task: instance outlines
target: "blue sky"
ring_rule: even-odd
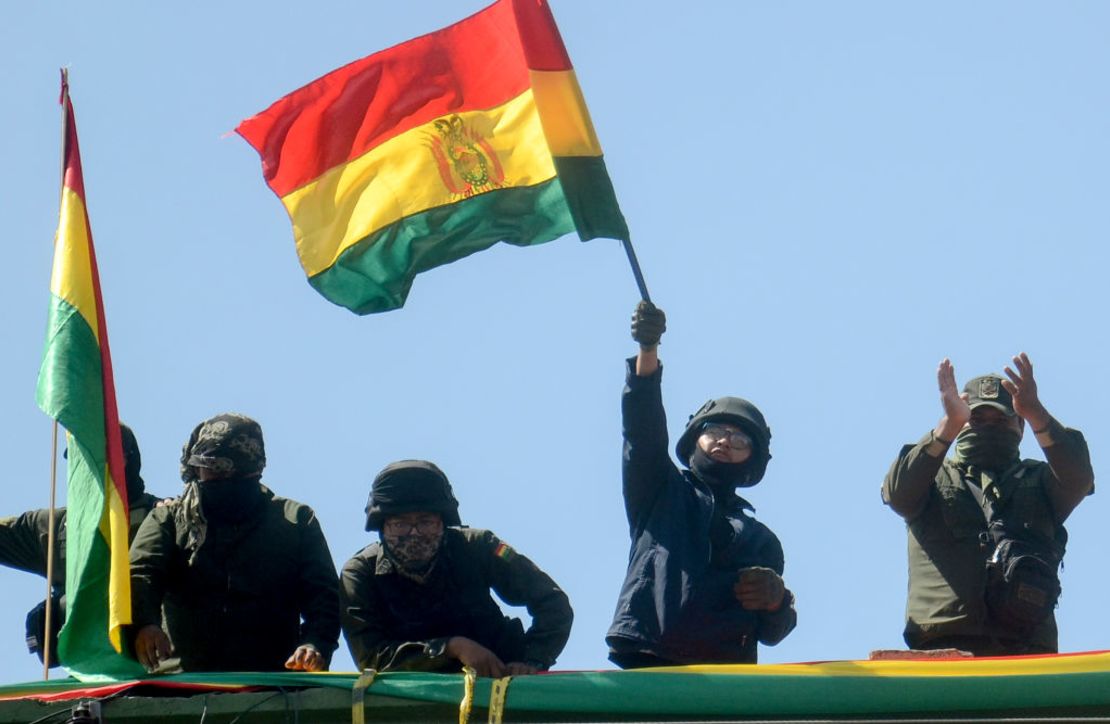
[[[1048,410],[1086,434],[1101,479],[1110,424],[1103,361],[1110,353],[1104,328],[1110,168],[1109,5],[1095,2],[884,3],[880,2],[593,3],[551,0],[590,108],[652,295],[670,319],[661,354],[672,438],[704,399],[729,393],[749,398],[763,410],[774,432],[768,475],[748,496],[786,548],[786,581],[798,596],[799,628],[778,647],[761,649],[762,662],[852,659],[901,644],[905,590],[905,526],[879,501],[879,483],[902,443],[918,440],[940,417],[934,368],[950,355],[959,381],[1003,366],[1020,350],[1030,353]],[[550,573],[570,594],[577,620],[559,668],[607,668],[604,636],[624,571],[628,542],[620,496],[619,395],[637,291],[618,242],[563,239],[532,249],[500,247],[420,276],[403,310],[361,318],[325,302],[304,282],[283,208],[262,181],[256,153],[228,130],[285,93],[342,64],[462,18],[483,1],[335,2],[313,8],[291,3],[22,3],[6,7],[1,27],[0,197],[6,225],[7,278],[0,291],[6,352],[0,359],[1,453],[8,481],[1,514],[47,504],[51,422],[34,405],[58,202],[58,67],[69,65],[122,414],[139,436],[149,490],[176,495],[179,448],[196,422],[224,410],[241,411],[262,422],[269,460],[264,483],[317,509],[338,567],[371,539],[362,529],[365,499],[375,471],[399,457],[431,458],[451,476],[466,524],[492,529]],[[1062,651],[1108,648],[1106,494],[1097,494],[1072,514],[1059,617]],[[23,615],[43,594],[39,578],[2,570],[0,682],[34,680],[42,671],[23,646]],[[343,645],[334,668],[353,667]],[[1041,457],[1030,435],[1023,452]]]

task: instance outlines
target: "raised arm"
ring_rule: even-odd
[[[628,360],[625,385],[622,396],[623,456],[623,488],[626,512],[630,526],[635,528],[642,514],[651,506],[674,466],[669,457],[666,419],[661,396],[662,367],[658,361],[657,348],[662,334],[665,329],[665,314],[651,303],[640,301],[632,318],[632,337],[641,345],[637,357]]]
[[[1079,431],[1064,427],[1050,414],[1040,400],[1032,364],[1024,352],[1012,358],[1014,368],[1006,367],[1004,371],[1008,378],[1002,382],[1013,398],[1014,411],[1028,423],[1045,455],[1052,474],[1045,489],[1053,504],[1058,522],[1062,523],[1085,496],[1093,491],[1094,475],[1086,442]]]
[[[949,359],[945,358],[938,366],[937,379],[943,413],[935,428],[915,445],[905,445],[884,479],[882,487],[882,497],[885,503],[906,520],[910,520],[917,516],[926,505],[931,485],[942,464],[946,453],[956,436],[968,421],[971,413],[967,400],[958,390],[955,380],[954,369]]]

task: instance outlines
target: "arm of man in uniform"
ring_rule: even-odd
[[[634,528],[642,512],[648,509],[666,482],[668,475],[674,466],[669,457],[666,418],[661,395],[662,368],[658,361],[657,347],[666,322],[663,313],[648,302],[640,302],[633,317],[632,326],[633,338],[641,345],[638,356],[627,360],[626,381],[622,396],[623,454],[622,474],[624,499],[629,522]]]
[[[970,409],[966,400],[959,392],[955,381],[954,370],[950,360],[946,358],[938,365],[937,378],[944,414],[934,429],[915,445],[905,445],[884,479],[881,492],[883,501],[907,521],[917,516],[925,508],[932,484],[943,463],[944,458],[950,445],[970,418]]]
[[[17,516],[0,519],[0,565],[32,573],[45,577],[47,572],[47,536],[49,528],[49,509],[29,511]],[[65,521],[65,508],[55,509],[55,554],[54,585],[64,585],[65,577],[61,547],[65,541],[59,536]]]
[[[345,564],[340,575],[340,614],[343,633],[353,659],[360,670],[373,669],[380,671],[395,670],[438,670],[453,657],[447,650],[449,638],[440,638],[423,641],[405,641],[391,636],[386,616],[373,584],[375,574],[372,561],[356,555]]]
[[[1052,502],[1058,523],[1062,523],[1083,498],[1094,491],[1094,474],[1085,440],[1079,431],[1066,428],[1050,415],[1040,400],[1031,362],[1025,352],[1013,357],[1014,368],[1008,367],[1004,370],[1009,379],[1002,382],[1013,398],[1014,411],[1028,423],[1044,453],[1052,474],[1046,491]]]
[[[515,606],[525,606],[533,622],[525,634],[524,662],[506,662],[509,675],[519,675],[549,669],[554,663],[568,641],[573,620],[573,613],[568,597],[554,581],[528,558],[518,553],[491,533],[488,542],[491,559],[491,579],[493,591],[506,603]]]
[[[161,627],[162,617],[161,609],[170,562],[170,553],[174,545],[173,505],[157,509],[145,518],[136,534],[130,550],[130,574],[132,623],[130,627],[132,643],[136,657],[141,664],[149,670],[154,670],[160,662],[171,656],[170,640]]]
[[[338,578],[328,546],[318,520],[309,507],[305,506],[298,511],[301,536],[299,571],[298,604],[301,615],[300,644],[285,663],[287,670],[323,671],[328,669],[333,653],[337,647],[340,628]]]

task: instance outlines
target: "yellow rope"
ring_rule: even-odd
[[[365,692],[373,682],[377,672],[373,669],[365,669],[358,678],[353,686],[352,699],[352,724],[365,724]]]
[[[488,721],[489,724],[502,724],[506,701],[508,688],[512,678],[513,677],[509,676],[494,681],[491,688],[489,716]]]
[[[463,667],[464,681],[464,695],[460,703],[459,720],[459,724],[468,724],[471,711],[473,705],[474,691],[477,675],[476,670],[469,666]]]

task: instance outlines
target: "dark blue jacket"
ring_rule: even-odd
[[[623,491],[631,539],[629,565],[606,641],[615,652],[644,653],[677,664],[704,663],[755,663],[758,641],[771,646],[782,640],[797,624],[792,594],[788,591],[778,612],[744,610],[732,592],[740,569],[751,566],[769,567],[782,576],[784,560],[781,545],[776,536],[750,514],[751,505],[731,491],[727,500],[715,501],[711,488],[689,471],[679,471],[669,456],[666,421],[661,398],[661,368],[649,377],[636,377],[634,359],[630,361],[622,401],[624,446],[623,457]],[[714,551],[709,537],[714,505],[721,505],[732,528],[732,541]]]

